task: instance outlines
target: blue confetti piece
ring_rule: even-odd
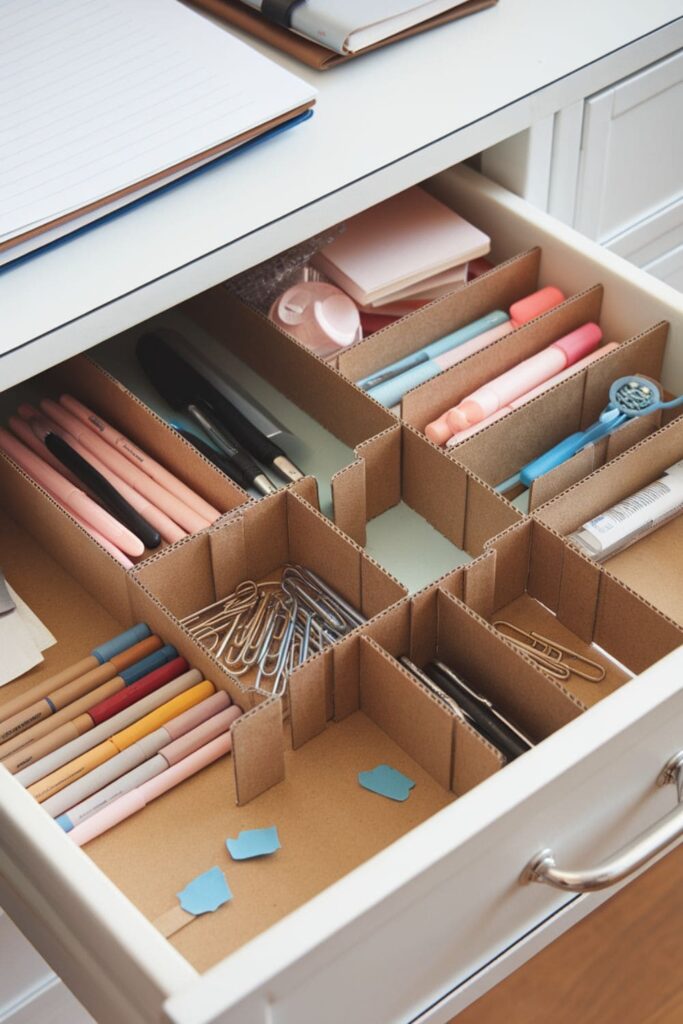
[[[232,893],[223,873],[219,867],[214,867],[193,879],[177,896],[183,910],[195,916],[214,911],[232,899]]]
[[[388,765],[380,765],[370,771],[366,771],[358,773],[358,780],[361,786],[372,792],[396,801],[405,801],[415,785],[414,781]]]
[[[274,826],[266,828],[241,831],[237,839],[227,838],[226,846],[231,857],[235,860],[244,860],[271,854],[280,849],[280,845],[277,828]]]

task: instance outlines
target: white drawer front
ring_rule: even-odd
[[[395,1024],[409,1020],[568,901],[567,895],[539,885],[520,885],[518,876],[531,855],[550,844],[571,868],[603,857],[673,808],[674,788],[656,789],[657,773],[671,754],[683,747],[683,653],[681,649],[349,875],[201,977],[79,849],[74,846],[6,773],[0,770],[0,902],[101,1024],[151,1024],[163,1018],[176,1024],[328,1024],[351,1020],[360,1024]],[[665,383],[683,392],[683,333],[680,298],[670,289],[465,168],[442,175],[434,187],[464,215],[491,232],[505,256],[531,245],[543,246],[543,284],[556,278],[575,291],[600,281],[605,285],[604,326],[625,337],[665,317],[674,323]]]
[[[7,915],[0,910],[0,1020],[9,1013],[12,1007],[29,997],[31,993],[42,987],[53,977],[52,972],[38,954],[15,926]]]
[[[324,1018],[326,1024],[398,1024],[409,1021],[572,897],[539,884],[522,884],[519,876],[532,855],[549,844],[566,867],[584,867],[603,859],[676,806],[675,786],[656,787],[657,774],[670,755],[683,747],[683,695],[671,678],[683,670],[683,650],[678,651],[624,690],[605,700],[543,745],[404,838],[387,851],[209,973],[188,991],[168,1001],[165,1016],[175,1024],[314,1024]],[[316,948],[309,949],[315,931],[326,935]],[[641,702],[657,705],[639,720]],[[634,715],[630,725],[620,731],[618,724]],[[363,914],[352,913],[362,902]]]

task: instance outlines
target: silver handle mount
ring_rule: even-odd
[[[612,856],[592,868],[571,871],[558,868],[552,850],[547,848],[538,852],[527,865],[522,875],[522,882],[539,882],[562,890],[581,893],[597,891],[618,883],[633,874],[683,836],[683,750],[671,757],[658,776],[657,785],[662,786],[673,783],[677,785],[678,804],[672,811]]]

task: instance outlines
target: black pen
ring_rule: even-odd
[[[37,420],[31,420],[31,425],[36,435],[59,461],[100,500],[107,510],[124,526],[128,529],[148,548],[157,548],[161,542],[161,535],[121,494],[101,473],[76,451],[62,438],[44,426]]]
[[[137,342],[137,356],[151,382],[162,397],[176,410],[186,412],[227,457],[246,480],[264,495],[275,493],[276,487],[252,456],[238,445],[234,438],[225,430],[215,411],[204,397],[201,385],[203,379],[177,356],[175,352],[155,335],[145,335]]]
[[[191,431],[174,424],[174,429],[218,468],[240,486],[245,487],[250,485],[249,481],[239,468],[232,462],[228,456],[216,450],[202,438]]]
[[[276,471],[285,479],[291,482],[301,479],[304,475],[280,447],[267,437],[230,401],[180,355],[161,335],[151,333],[144,335],[138,342],[137,349],[139,361],[156,387],[158,380],[174,380],[183,391],[187,401],[200,399],[212,412],[232,438],[260,462]]]

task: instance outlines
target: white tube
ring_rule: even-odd
[[[583,525],[580,529],[569,535],[569,539],[587,555],[597,561],[602,562],[658,528],[683,511],[683,459],[669,468],[661,478],[615,505]]]

